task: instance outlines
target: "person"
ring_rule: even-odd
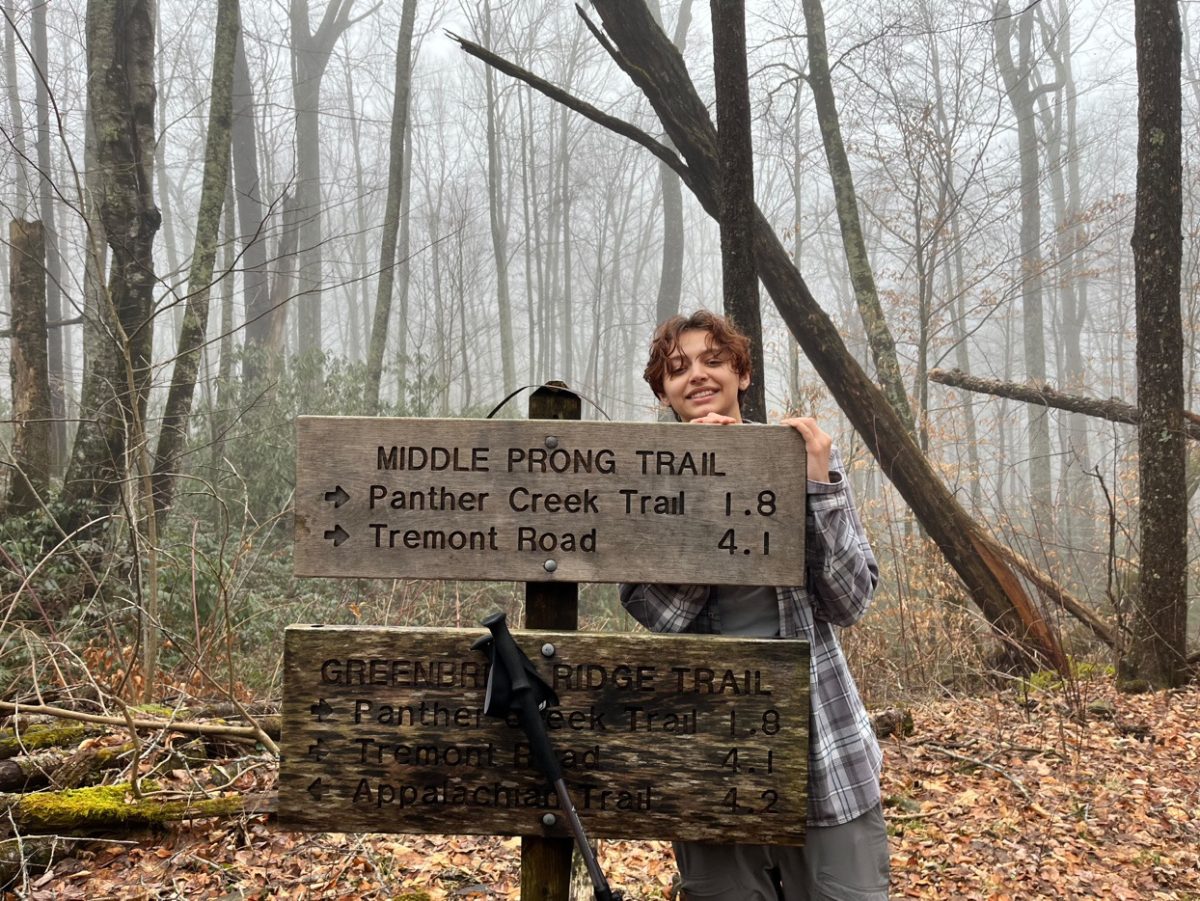
[[[636,620],[653,631],[802,638],[811,645],[811,720],[806,844],[802,847],[676,842],[675,851],[683,898],[731,901],[823,899],[870,901],[888,898],[889,857],[879,784],[882,755],[834,629],[857,623],[869,606],[878,577],[878,567],[861,524],[838,450],[813,418],[801,417],[782,421],[803,436],[807,457],[806,573],[803,587],[621,584],[621,603]],[[727,319],[706,310],[687,317],[675,316],[660,325],[653,338],[644,377],[657,397],[684,423],[724,426],[742,423],[741,402],[752,378],[748,339]]]

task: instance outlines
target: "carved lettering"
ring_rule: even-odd
[[[702,667],[672,667],[671,672],[675,674],[677,691],[681,693],[749,695],[772,695],[771,688],[763,686],[762,673],[758,670],[731,670],[717,671]]]
[[[619,665],[612,667],[596,664],[555,664],[552,668],[552,685],[555,690],[586,690],[597,691],[609,688],[645,692],[655,691],[656,667],[648,666]]]
[[[576,449],[535,447],[531,448],[510,447],[507,451],[507,468],[509,473],[521,471],[532,473],[586,473],[611,474],[616,473],[616,456],[612,449]]]
[[[641,474],[646,474],[680,476],[684,475],[697,476],[723,477],[728,474],[719,468],[716,451],[707,451],[696,454],[688,450],[680,454],[666,450],[656,450],[640,449],[633,452],[640,458]]]
[[[599,513],[596,504],[597,498],[591,489],[586,489],[581,493],[560,494],[555,492],[532,492],[527,488],[519,486],[510,491],[509,506],[514,512],[546,513]]]
[[[390,529],[387,523],[371,523],[367,526],[374,530],[375,548],[396,548],[398,544],[405,549],[414,550],[498,550],[497,539],[497,526],[492,526],[486,532],[481,530],[403,529]]]
[[[487,447],[466,448],[433,446],[428,448],[419,446],[395,446],[387,447],[380,445],[377,449],[377,462],[375,467],[379,470],[418,471],[489,472]]]
[[[581,533],[540,531],[533,527],[523,526],[517,528],[517,551],[538,551],[549,553],[554,551],[596,553],[597,529],[592,529]]]

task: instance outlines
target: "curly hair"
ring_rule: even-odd
[[[649,358],[642,376],[659,399],[664,395],[664,381],[670,359],[677,349],[681,333],[692,329],[709,333],[711,345],[728,355],[731,367],[740,376],[752,374],[749,340],[732,321],[725,317],[707,310],[699,310],[688,316],[676,315],[666,320],[658,326],[651,341]],[[739,403],[745,392],[739,391]]]

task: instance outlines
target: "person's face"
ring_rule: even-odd
[[[715,413],[741,420],[738,392],[747,388],[750,381],[749,373],[740,375],[735,371],[728,353],[722,348],[714,346],[709,331],[691,329],[680,332],[678,344],[668,359],[664,377],[662,398],[685,423],[709,413]]]

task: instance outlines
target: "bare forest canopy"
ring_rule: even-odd
[[[179,691],[232,703],[278,692],[282,626],[297,621],[472,625],[483,610],[521,606],[513,584],[296,580],[291,555],[296,415],[482,417],[513,390],[559,378],[586,398],[584,418],[653,421],[661,411],[641,377],[652,327],[672,312],[722,307],[722,255],[704,135],[671,124],[653,90],[654,67],[617,65],[671,43],[696,93],[691,109],[716,119],[710,6],[690,0],[647,0],[664,35],[640,49],[620,35],[611,1],[586,9],[540,1],[372,4],[366,0],[293,0],[278,4],[5,0],[0,198],[4,208],[0,301],[0,439],[0,696],[50,690],[106,708],[114,696],[161,700]],[[1139,192],[1139,73],[1131,8],[1102,2],[829,4],[751,3],[746,22],[758,270],[770,294],[803,294],[804,307],[763,300],[761,322],[766,416],[813,415],[836,439],[884,573],[874,612],[846,641],[869,694],[969,679],[1015,657],[1060,670],[1089,653],[1109,662],[1135,638],[1141,574],[1139,372],[1134,231]],[[1188,226],[1181,236],[1181,409],[1197,410],[1200,233]],[[1195,10],[1181,5],[1182,147],[1200,146]],[[1191,441],[1188,472],[1174,486],[1188,513],[1171,527],[1180,544],[1195,536],[1200,459]],[[630,629],[611,587],[584,588],[584,625]],[[934,377],[941,370],[1085,401],[1062,408],[1014,390],[984,395]],[[1200,618],[1194,550],[1182,598],[1182,655],[1195,654]],[[1179,191],[1182,223],[1196,222],[1200,179],[1185,149]],[[575,100],[572,110],[510,74],[520,69]],[[506,62],[509,75],[463,52],[454,35]],[[523,416],[519,398],[498,415]],[[814,351],[836,345],[833,365]]]

